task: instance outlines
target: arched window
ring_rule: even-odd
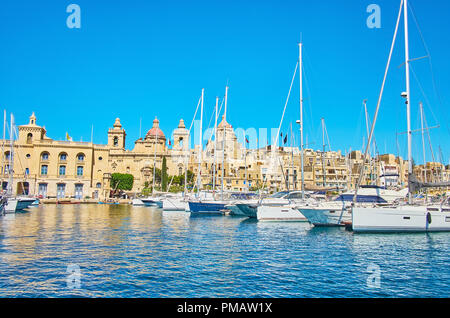
[[[77,160],[81,162],[84,161],[85,157],[86,156],[82,153],[79,153],[77,156]]]
[[[114,137],[113,142],[113,144],[116,148],[118,145],[118,137],[116,137],[118,136]]]
[[[99,182],[97,183],[96,184],[96,188],[101,188],[101,183]]]
[[[45,152],[41,153],[41,160],[44,161],[48,161],[49,159],[49,154],[48,152]]]
[[[32,143],[32,137],[33,137],[32,133],[28,133],[27,138],[27,142],[28,144]]]
[[[59,154],[59,160],[62,161],[66,161],[67,159],[67,153],[63,153],[65,152]]]
[[[183,173],[183,168],[181,165],[179,168],[179,175],[180,177]]]
[[[7,151],[5,153],[5,159],[6,161],[10,160],[10,153],[11,152]]]

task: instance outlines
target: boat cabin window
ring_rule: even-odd
[[[283,192],[279,192],[274,194],[269,197],[273,198],[281,198],[287,195],[289,193],[286,191],[281,191]]]
[[[289,193],[288,199],[301,199],[302,197],[302,193],[300,192],[295,192],[290,194]],[[309,195],[305,194],[304,196],[305,198],[309,198]]]

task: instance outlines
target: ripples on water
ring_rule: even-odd
[[[306,223],[264,223],[237,217],[192,217],[186,212],[164,212],[157,209],[145,207],[98,205],[49,205],[32,208],[29,212],[0,217],[0,297],[296,297],[450,297],[450,282],[449,255],[450,233],[416,234],[354,234],[339,228],[312,228]],[[81,289],[69,289],[67,283],[67,266],[77,264],[81,272]],[[370,288],[367,284],[369,265],[378,265],[381,271],[381,288]]]

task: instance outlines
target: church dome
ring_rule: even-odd
[[[156,139],[156,135],[158,139],[166,139],[164,134],[162,130],[159,127],[159,121],[156,117],[155,120],[153,122],[153,126],[147,133],[145,139]]]

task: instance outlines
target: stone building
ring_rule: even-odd
[[[172,176],[183,175],[186,169],[192,171],[195,179],[187,181],[200,185],[200,189],[211,189],[214,183],[217,191],[222,188],[222,173],[223,175],[223,189],[231,191],[244,191],[263,187],[271,191],[301,189],[301,156],[298,147],[267,147],[256,149],[248,149],[240,143],[232,126],[223,118],[217,128],[217,139],[212,136],[201,150],[198,144],[191,150],[189,132],[182,118],[172,135],[173,143],[168,147],[168,139],[159,126],[159,120],[155,117],[152,127],[143,138],[136,139],[132,151],[125,148],[127,134],[118,117],[107,133],[107,144],[94,144],[90,142],[58,141],[48,137],[45,127],[39,126],[34,113],[29,117],[29,123],[18,127],[18,138],[13,145],[13,194],[37,195],[50,198],[87,198],[102,199],[110,195],[110,182],[112,173],[128,173],[134,175],[133,192],[140,193],[146,185],[152,185],[154,167],[161,169],[163,158],[166,158],[168,174]],[[359,177],[361,166],[365,168],[365,177],[362,183],[390,187],[403,187],[407,185],[408,171],[408,162],[391,154],[381,155],[363,162],[362,153],[356,150],[344,156],[341,152],[326,152],[304,149],[304,178],[306,190],[333,189],[354,189]],[[430,180],[448,179],[450,168],[437,163],[429,163],[425,166],[415,166],[416,176]],[[3,151],[1,173],[2,191],[7,189],[9,180],[11,152],[9,139],[2,142]]]

